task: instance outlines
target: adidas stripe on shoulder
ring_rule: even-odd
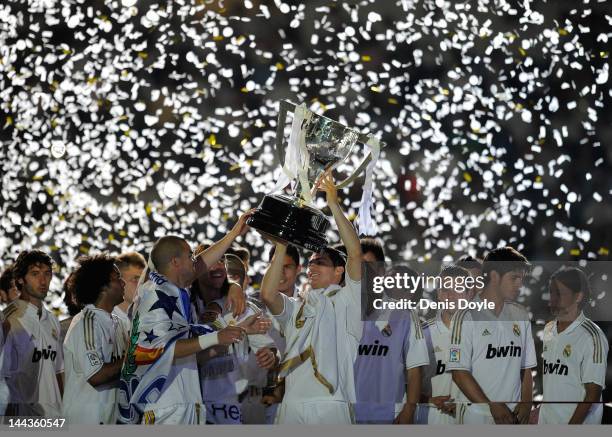
[[[452,329],[451,336],[451,344],[458,345],[461,341],[462,327],[465,316],[469,313],[469,309],[464,309],[455,313],[451,322]]]
[[[586,331],[590,335],[593,345],[593,354],[592,358],[594,363],[598,364],[603,363],[603,361],[606,357],[603,356],[604,347],[601,332],[598,326],[588,319],[585,319],[581,325]]]

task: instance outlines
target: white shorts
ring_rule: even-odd
[[[444,413],[437,409],[437,407],[430,405],[428,407],[427,424],[441,424],[448,425],[457,424],[456,417]],[[459,406],[457,404],[457,409]]]
[[[142,424],[151,425],[155,424],[182,425],[197,425],[204,424],[204,407],[200,404],[177,404],[172,406],[149,409],[144,412],[142,420]]]
[[[478,405],[459,403],[458,402],[456,412],[456,424],[496,424],[486,405],[482,404]]]
[[[578,404],[552,404],[546,403],[541,405],[538,417],[538,424],[567,424],[571,418]],[[597,404],[592,404],[588,413],[584,420],[583,424],[601,424],[603,413],[603,406],[602,402]]]
[[[345,401],[323,400],[312,400],[303,402],[296,401],[282,402],[279,408],[276,424],[355,424],[353,410],[351,404]]]

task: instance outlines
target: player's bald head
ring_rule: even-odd
[[[159,239],[154,245],[151,251],[151,259],[156,269],[161,273],[165,272],[172,258],[181,256],[188,244],[185,239],[175,236],[166,236]]]

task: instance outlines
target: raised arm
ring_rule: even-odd
[[[353,226],[344,214],[340,206],[336,187],[331,172],[328,171],[323,177],[320,183],[320,190],[325,191],[327,203],[332,213],[337,226],[340,237],[346,249],[347,253],[346,274],[354,281],[361,281],[361,271],[362,255],[360,242],[357,234]]]
[[[216,263],[226,252],[236,238],[244,234],[249,228],[246,224],[247,219],[254,213],[255,209],[251,209],[242,215],[228,234],[205,250],[196,255],[200,257],[207,267]]]
[[[286,246],[277,242],[275,252],[270,265],[267,270],[262,281],[261,290],[261,297],[264,303],[273,315],[278,315],[283,311],[284,307],[283,299],[278,289],[282,275],[284,258],[286,254]]]

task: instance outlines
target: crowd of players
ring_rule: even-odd
[[[440,277],[478,275],[485,277],[485,289],[460,293],[450,287],[437,289],[436,300],[449,303],[465,298],[495,303],[495,310],[439,310],[427,320],[414,311],[372,313],[370,306],[362,315],[362,285],[365,269],[380,269],[385,260],[384,248],[373,238],[360,239],[343,213],[331,178],[321,182],[342,243],[311,255],[307,262],[307,287],[298,287],[302,266],[299,250],[276,242],[269,252],[269,264],[259,288],[253,291],[248,278],[249,252],[234,242],[248,230],[246,212],[226,236],[215,243],[199,245],[194,252],[184,238],[169,236],[157,240],[146,261],[139,253],[127,253],[114,257],[105,254],[83,257],[62,286],[70,317],[60,322],[44,305],[53,273],[52,258],[41,250],[25,250],[1,276],[2,300],[9,302],[2,314],[0,336],[0,416],[65,417],[69,424],[223,424],[290,423],[317,424],[344,423],[455,424],[600,423],[609,344],[601,329],[584,315],[582,308],[590,296],[587,276],[577,268],[562,268],[549,279],[551,317],[543,332],[542,367],[538,368],[531,324],[526,309],[516,302],[530,264],[524,256],[510,246],[490,251],[482,261],[467,257],[443,268]],[[543,400],[536,405],[533,401],[533,374],[542,379]]]

